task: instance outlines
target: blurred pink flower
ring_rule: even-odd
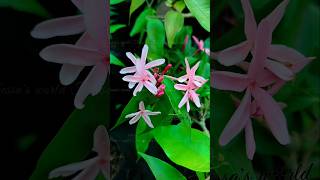
[[[40,56],[47,61],[64,64],[63,65],[60,72],[60,80],[63,85],[68,85],[75,81],[84,67],[89,66],[93,67],[88,76],[79,88],[75,98],[74,103],[77,108],[82,108],[84,107],[83,103],[88,95],[97,95],[101,90],[107,77],[109,66],[109,41],[108,37],[109,31],[108,24],[109,26],[109,0],[98,0],[94,1],[84,0],[71,0],[79,9],[83,14],[83,15],[59,18],[43,22],[36,26],[31,33],[32,36],[38,38],[50,38],[56,36],[61,36],[77,34],[83,32],[85,32],[77,42],[75,45],[63,44],[51,45],[40,52]]]
[[[135,57],[132,53],[128,52],[126,54],[128,58],[132,61],[135,66],[128,67],[121,69],[120,74],[135,73],[132,75],[128,75],[123,77],[123,80],[129,82],[129,89],[133,88],[136,84],[138,84],[135,89],[133,93],[135,97],[138,91],[139,93],[145,86],[152,94],[156,95],[158,90],[156,86],[157,82],[153,74],[152,75],[148,69],[164,64],[165,60],[163,59],[159,59],[146,64],[146,60],[148,51],[148,46],[144,44],[141,55],[141,59]]]
[[[151,115],[158,115],[162,113],[160,112],[152,112],[148,110],[146,110],[144,105],[143,101],[140,101],[139,105],[139,109],[140,111],[126,115],[125,118],[132,118],[129,122],[130,126],[131,125],[135,123],[142,117],[146,123],[150,128],[154,128],[154,127],[149,117]]]
[[[94,140],[93,149],[97,154],[97,156],[88,160],[67,165],[55,169],[49,173],[49,179],[56,178],[60,176],[64,177],[69,176],[78,172],[79,171],[81,171],[74,179],[95,180],[100,171],[101,171],[104,176],[106,179],[110,179],[110,142],[109,137],[107,131],[104,126],[99,126],[95,131],[94,136]]]
[[[290,138],[287,127],[286,119],[279,105],[266,90],[262,89],[275,82],[276,78],[274,74],[264,69],[263,63],[265,63],[270,46],[269,47],[272,37],[272,33],[269,20],[265,19],[259,24],[255,40],[255,49],[254,49],[252,62],[250,63],[247,75],[223,71],[215,71],[211,73],[214,80],[213,87],[222,90],[230,90],[240,92],[246,90],[245,94],[239,106],[227,124],[220,137],[219,141],[221,145],[225,145],[229,143],[232,138],[235,137],[244,127],[246,130],[246,136],[248,156],[249,158],[253,157],[255,146],[251,124],[251,119],[250,121],[252,103],[251,100],[251,96],[254,97],[257,107],[261,108],[261,110],[268,126],[275,137],[281,144],[285,145],[290,142]]]
[[[194,41],[198,47],[198,50],[194,53],[196,54],[200,51],[201,51],[205,52],[209,57],[210,55],[210,51],[209,49],[204,47],[204,42],[203,40],[199,40],[196,36],[192,36],[192,37]]]

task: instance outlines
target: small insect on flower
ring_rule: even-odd
[[[144,102],[142,101],[140,101],[139,105],[139,109],[140,111],[126,115],[125,118],[131,118],[131,120],[129,122],[130,126],[131,125],[135,123],[142,117],[146,123],[150,128],[154,128],[153,124],[152,123],[150,118],[148,117],[151,115],[158,115],[162,113],[160,112],[152,112],[148,110],[145,109]]]

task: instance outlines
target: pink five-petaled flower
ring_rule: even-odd
[[[190,66],[188,61],[186,57],[185,59],[186,68],[186,72],[187,74],[182,76],[178,78],[178,81],[182,83],[183,82],[187,82],[185,81],[191,82],[189,83],[196,85],[194,86],[200,87],[205,83],[208,81],[202,77],[195,74],[195,73],[199,66],[200,62],[197,62],[190,70]]]
[[[78,171],[82,171],[74,178],[72,179],[77,180],[95,180],[100,171],[101,171],[105,178],[109,180],[110,180],[110,142],[109,137],[107,131],[103,125],[97,127],[94,134],[94,138],[93,149],[97,154],[97,156],[88,160],[67,165],[55,169],[49,173],[49,179],[54,178],[61,176],[66,177],[64,176],[69,176],[78,172]]]
[[[222,64],[228,66],[237,64],[244,60],[247,56],[251,50],[251,54],[255,48],[255,42],[257,30],[257,25],[249,0],[240,0],[244,11],[245,19],[245,33],[247,40],[236,45],[228,48],[216,53],[213,53],[214,58],[218,60]],[[270,46],[267,55],[267,60],[263,65],[281,79],[286,80],[291,80],[294,76],[294,72],[289,68],[282,63],[287,62],[292,62],[300,64],[306,64],[310,61],[307,58],[295,50],[286,46],[282,45],[272,45],[271,42],[267,45]],[[289,1],[290,0],[284,0],[278,7],[265,18],[269,21],[270,25],[270,31],[272,32],[276,27],[279,23],[281,19],[284,14],[285,9]],[[291,58],[294,57],[294,59]]]
[[[134,66],[123,68],[120,72],[121,74],[134,73],[133,75],[128,75],[123,77],[123,80],[129,82],[129,88],[131,89],[137,84],[138,84],[135,89],[133,93],[135,97],[138,91],[139,93],[145,86],[152,94],[156,95],[157,93],[157,89],[156,85],[157,81],[153,75],[148,69],[158,66],[162,65],[165,61],[166,60],[162,59],[155,60],[146,64],[147,55],[148,51],[148,46],[146,45],[145,44],[142,50],[141,57],[140,59],[135,57],[132,53],[128,52],[126,53],[127,57],[131,60],[134,65]]]
[[[265,19],[259,24],[255,40],[255,48],[253,52],[253,59],[249,66],[248,73],[247,75],[223,71],[216,71],[212,72],[213,82],[212,84],[214,88],[222,90],[230,90],[240,92],[246,90],[245,94],[239,106],[227,124],[220,137],[219,141],[221,145],[225,145],[229,143],[233,137],[235,137],[244,127],[246,130],[246,138],[248,157],[252,159],[255,148],[254,139],[250,119],[252,103],[251,96],[253,96],[258,107],[260,107],[266,122],[271,131],[275,137],[281,144],[285,145],[290,142],[290,138],[287,127],[286,119],[282,111],[280,106],[264,88],[273,84],[276,78],[274,74],[264,68],[265,60],[266,62],[272,36],[272,22],[271,25],[268,19]]]
[[[101,90],[107,77],[109,62],[109,42],[108,38],[109,30],[107,27],[109,24],[109,12],[108,8],[109,4],[109,0],[97,0],[93,1],[87,0],[73,0],[73,2],[83,13],[83,15],[72,17],[60,18],[43,22],[36,26],[31,33],[33,37],[40,38],[48,38],[56,36],[77,34],[86,31],[77,42],[76,45],[63,44],[53,45],[46,48],[40,52],[40,56],[44,59],[50,62],[60,63],[63,64],[60,73],[60,80],[63,85],[68,85],[75,81],[75,80],[86,66],[94,66],[80,87],[75,98],[74,103],[77,108],[82,108],[84,107],[83,103],[88,95],[97,95]]]
[[[146,110],[144,105],[143,101],[140,101],[139,105],[139,109],[140,111],[126,115],[125,118],[132,118],[129,122],[130,126],[131,125],[135,123],[142,117],[146,123],[150,128],[154,128],[154,127],[149,117],[151,115],[157,115],[162,113],[160,112],[152,112],[148,110]]]

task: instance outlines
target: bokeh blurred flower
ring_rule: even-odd
[[[148,117],[151,115],[158,115],[162,113],[160,112],[152,112],[148,110],[145,109],[144,102],[142,101],[140,101],[139,105],[139,109],[140,111],[126,115],[125,118],[131,118],[129,122],[130,126],[131,125],[135,123],[142,117],[146,123],[150,128],[154,128],[153,124],[152,123],[150,118]]]
[[[87,160],[80,162],[74,163],[60,167],[51,171],[49,175],[49,179],[56,178],[61,176],[64,177],[72,175],[78,172],[78,171],[82,171],[72,179],[94,180],[95,180],[100,171],[102,173],[106,179],[110,180],[110,142],[109,138],[108,133],[104,126],[98,126],[94,133],[94,138],[93,149],[97,154],[97,156],[88,160]]]

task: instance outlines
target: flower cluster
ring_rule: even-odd
[[[219,141],[221,145],[226,145],[239,133],[244,129],[245,135],[247,155],[249,159],[253,159],[255,151],[255,143],[253,129],[250,117],[263,117],[268,127],[279,143],[285,145],[290,143],[290,137],[288,132],[286,119],[282,111],[282,106],[274,100],[272,96],[278,91],[285,82],[292,79],[295,73],[299,72],[310,60],[298,52],[293,49],[283,45],[275,45],[271,44],[272,40],[272,33],[284,15],[285,9],[289,1],[285,0],[278,5],[274,10],[257,25],[249,0],[241,0],[245,16],[245,33],[247,40],[239,44],[223,50],[219,52],[212,53],[214,58],[223,65],[227,66],[236,65],[243,69],[248,74],[242,74],[225,71],[213,71],[211,75],[212,77],[211,86],[217,89],[241,92],[245,91],[245,95],[239,104],[237,109],[234,113],[221,134]],[[244,61],[247,57],[250,51],[252,55],[251,63]]]
[[[82,15],[64,17],[46,21],[39,24],[32,30],[31,35],[36,38],[45,39],[57,36],[65,36],[83,33],[79,40],[74,45],[70,44],[56,44],[47,47],[40,52],[40,56],[45,60],[51,62],[62,64],[62,67],[60,73],[60,80],[63,85],[68,85],[74,82],[84,68],[88,66],[92,68],[89,74],[80,87],[76,95],[74,102],[75,106],[80,109],[84,107],[83,103],[88,95],[93,95],[94,96],[100,92],[107,78],[109,66],[109,56],[110,52],[109,45],[109,28],[106,27],[109,25],[109,0],[97,0],[93,1],[87,0],[72,0],[73,4],[82,12]]]

